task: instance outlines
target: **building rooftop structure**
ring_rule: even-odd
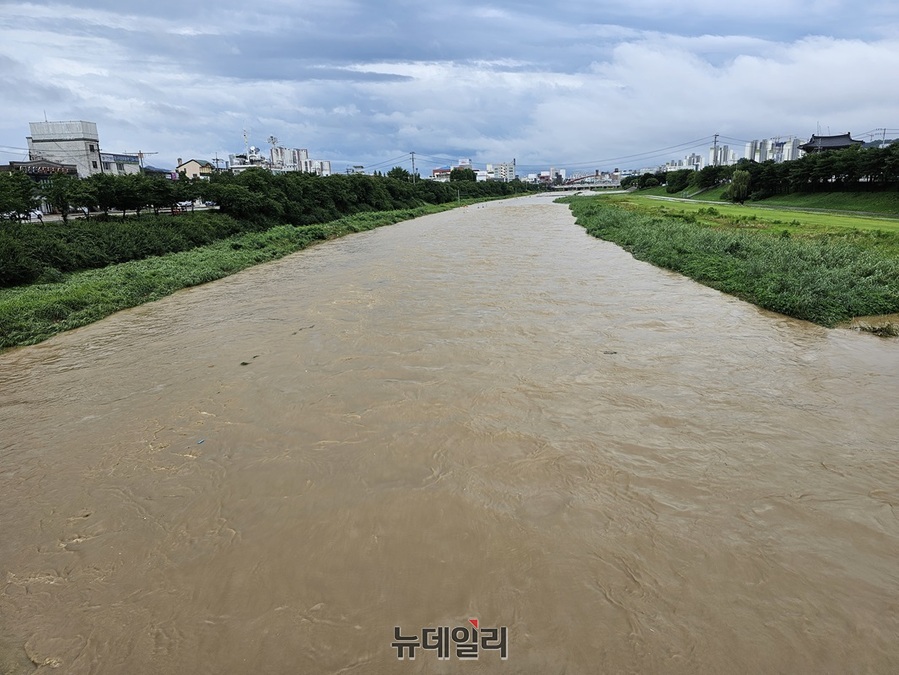
[[[858,145],[863,145],[863,141],[852,139],[850,133],[840,134],[842,135],[822,136],[813,134],[808,142],[799,146],[799,149],[807,153],[814,153],[829,150],[837,150],[844,149]]]
[[[66,164],[43,159],[31,161],[23,162],[10,161],[7,165],[0,166],[0,172],[9,172],[16,171],[27,174],[34,180],[39,181],[50,176],[50,175],[60,173],[77,176],[77,167],[73,164]]]

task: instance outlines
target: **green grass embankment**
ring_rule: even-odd
[[[738,219],[722,213],[720,207],[646,200],[568,197],[573,214],[589,234],[618,244],[637,258],[683,274],[695,280],[773,311],[829,327],[858,316],[899,313],[899,229],[888,231],[898,224],[884,220],[884,227],[864,229],[865,219],[857,219],[857,227],[850,227],[845,214],[825,228],[813,224],[812,217],[820,219],[820,214],[807,214],[804,224],[793,211],[788,214],[796,223],[786,223],[772,215],[770,223],[744,208]]]
[[[803,209],[850,212],[848,213],[877,214],[899,218],[899,191],[882,191],[858,192],[842,191],[843,192],[795,193],[776,196],[757,201],[751,200],[745,202],[745,206],[755,206],[767,208]],[[722,185],[700,192],[692,186],[681,192],[669,194],[663,186],[644,189],[633,193],[634,196],[652,196],[694,200],[698,201],[729,202],[725,197],[728,185]]]
[[[699,200],[679,201],[656,199],[639,195],[628,195],[616,197],[609,197],[624,208],[645,214],[666,216],[714,227],[734,227],[782,234],[785,229],[790,234],[846,236],[856,230],[876,231],[899,234],[899,219],[884,215],[861,215],[838,211],[811,211],[788,208],[780,209],[760,203],[748,202],[744,205],[725,203],[710,204]]]
[[[320,241],[372,229],[456,207],[452,204],[383,212],[370,212],[347,217],[325,224],[296,227],[288,225],[278,226],[265,231],[240,234],[195,249],[63,275],[61,281],[0,289],[0,349],[36,343],[67,330],[94,322],[117,311],[159,299],[180,289],[213,281],[260,263],[280,258]]]
[[[883,192],[842,192],[820,193],[797,193],[773,197],[753,203],[762,206],[803,208],[808,209],[821,209],[863,213],[878,213],[899,218],[899,191],[885,191]]]

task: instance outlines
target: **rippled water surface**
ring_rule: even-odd
[[[784,319],[640,262],[575,225],[566,207],[542,197],[463,208],[326,243],[278,262],[126,312],[39,345],[0,355],[0,672],[121,673],[597,673],[876,673],[899,672],[899,342]],[[399,663],[391,645],[397,625],[409,636],[428,626],[460,626],[476,616],[482,627],[508,627],[509,660],[484,650],[477,662],[441,661],[433,650]]]

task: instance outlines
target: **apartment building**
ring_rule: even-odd
[[[777,137],[769,139],[753,140],[746,144],[744,158],[760,163],[771,161],[778,163],[798,159],[802,154],[800,146],[801,142],[798,138],[792,137],[784,138]]]

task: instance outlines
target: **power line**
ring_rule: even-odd
[[[397,166],[397,162],[401,162],[405,161],[408,157],[410,153],[407,153],[398,157],[373,164],[365,165],[367,169],[375,169],[390,165]]]
[[[615,157],[604,158],[587,162],[552,162],[551,164],[555,166],[577,167],[580,166],[594,166],[627,160],[645,160],[669,152],[676,150],[685,150],[705,145],[713,140],[713,136],[705,136],[705,137],[655,150]],[[526,166],[540,166],[538,165],[523,165]]]

